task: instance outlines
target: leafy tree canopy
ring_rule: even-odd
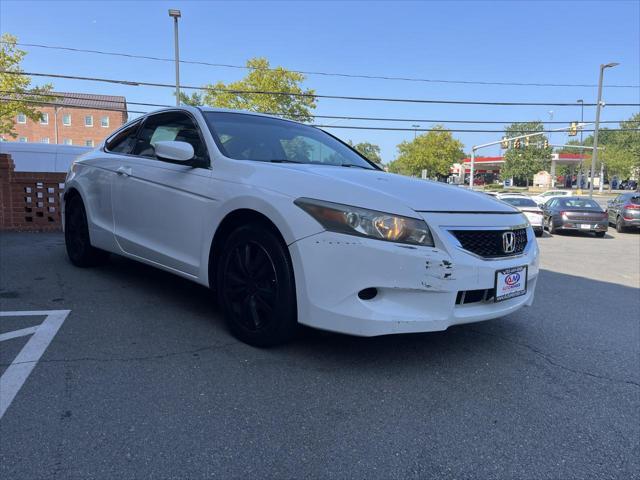
[[[596,170],[599,170],[601,161],[607,170],[609,176],[616,175],[625,178],[631,177],[635,170],[640,169],[640,113],[637,113],[627,120],[620,123],[619,126],[620,130],[616,130],[604,128],[599,130],[598,141],[599,147],[604,147],[604,150],[599,150]],[[583,142],[585,146],[593,146],[593,135],[589,135]],[[585,150],[584,155],[588,157],[584,162],[590,166],[592,150]]]
[[[193,105],[207,105],[216,107],[276,114],[286,118],[309,123],[312,119],[312,111],[316,106],[315,91],[310,89],[304,90],[300,85],[306,78],[303,74],[292,72],[281,67],[271,68],[269,62],[266,58],[254,58],[247,61],[246,65],[251,71],[244,79],[226,84],[220,81],[214,84],[204,85],[202,94],[197,92],[190,95],[181,94],[181,101],[186,104]],[[295,95],[279,94],[259,94],[246,92],[287,92]]]
[[[355,144],[350,140],[347,143],[361,154],[371,161],[378,163],[383,163],[380,155],[380,148],[378,145],[367,142],[362,142]]]
[[[413,176],[419,176],[423,169],[427,170],[429,176],[448,176],[452,164],[458,162],[464,157],[463,144],[458,140],[453,138],[452,133],[441,126],[436,126],[430,131],[416,137],[411,141],[404,141],[397,146],[399,154],[397,159],[390,163],[388,171]]]
[[[520,148],[516,148],[516,142],[512,141],[509,146],[504,155],[504,164],[501,170],[501,174],[502,178],[514,178],[523,181],[528,185],[534,174],[540,171],[549,169],[552,151],[551,147],[544,148],[544,142],[548,138],[544,135],[537,135],[530,138],[528,142],[524,139],[520,139]],[[539,132],[545,129],[542,122],[536,121],[531,122],[524,122],[514,123],[507,127],[505,131],[505,136],[509,138]]]
[[[38,87],[30,87],[31,81],[28,76],[14,74],[23,72],[20,66],[22,60],[27,53],[17,48],[17,37],[6,33],[0,36],[0,71],[13,73],[0,73],[0,90],[2,94],[2,100],[0,104],[0,134],[5,134],[15,138],[16,134],[13,130],[15,118],[18,114],[23,114],[35,121],[39,121],[41,117],[37,102],[51,102],[55,99],[50,94],[53,87],[49,84]]]

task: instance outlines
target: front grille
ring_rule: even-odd
[[[486,258],[505,257],[522,254],[527,244],[527,234],[525,228],[513,230],[452,230],[451,232],[461,244],[462,248],[477,255]],[[503,235],[505,232],[512,232],[515,236],[514,248],[512,252],[505,253]]]
[[[456,298],[456,305],[463,305],[467,304],[483,302],[487,302],[493,300],[495,293],[495,289],[491,288],[491,289],[468,290],[466,291],[458,291]]]

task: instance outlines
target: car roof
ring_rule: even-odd
[[[207,112],[230,113],[248,115],[271,118],[308,126],[312,126],[293,120],[269,114],[245,110],[229,109],[205,106],[199,106],[181,105],[179,106],[162,108],[148,112],[133,120],[136,120],[145,116],[151,115],[168,111],[183,110],[192,113],[192,114],[199,111],[203,113]]]

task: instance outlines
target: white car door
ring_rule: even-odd
[[[195,120],[185,111],[170,111],[148,116],[138,133],[135,147],[129,155],[124,155],[113,184],[113,208],[116,240],[124,253],[191,275],[197,275],[200,267],[203,230],[207,215],[215,201],[212,197],[209,157],[204,140]],[[170,140],[186,141],[192,144],[198,166],[166,161],[156,157],[153,146],[155,141]]]
[[[120,153],[127,150],[137,132],[140,122],[134,122],[107,139],[104,151],[95,151],[90,154],[91,158],[84,160],[83,164],[91,168],[82,169],[79,174],[87,177],[87,181],[81,182],[85,187],[83,193],[86,204],[92,245],[108,250],[115,248],[113,235],[114,227],[112,205],[112,185],[116,175],[116,171],[121,163]]]

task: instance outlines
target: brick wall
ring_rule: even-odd
[[[0,230],[29,231],[46,231],[59,230],[61,226],[60,197],[64,190],[65,173],[37,172],[15,172],[15,165],[10,155],[0,153]]]

